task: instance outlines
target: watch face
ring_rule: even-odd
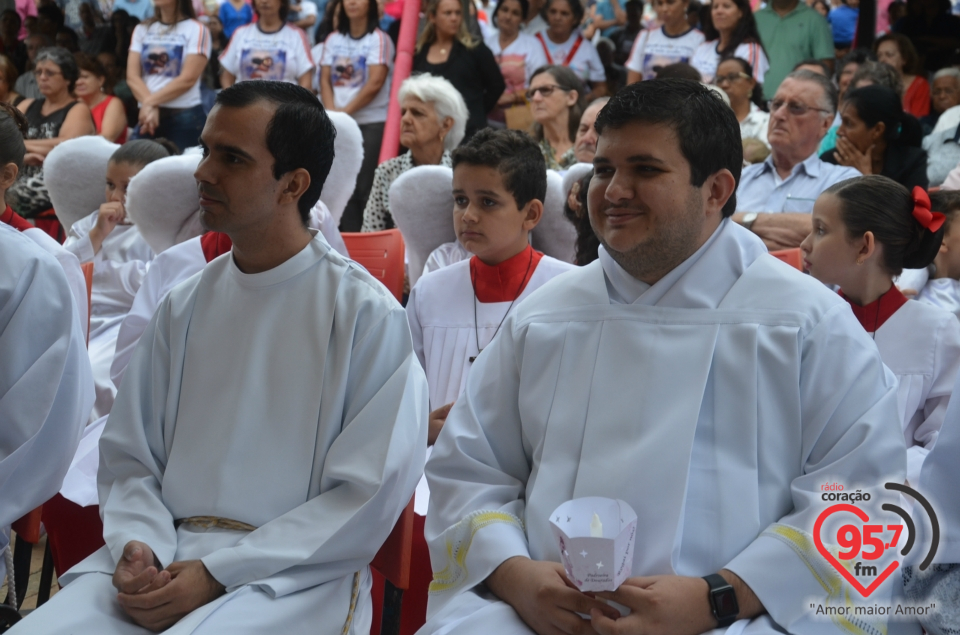
[[[723,617],[736,616],[739,612],[739,608],[736,599],[735,591],[730,588],[714,593],[714,600],[715,608],[718,616]]]

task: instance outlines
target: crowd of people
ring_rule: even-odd
[[[0,17],[0,371],[0,547],[10,523],[40,505],[62,590],[11,630],[12,634],[264,632],[368,634],[373,619],[371,562],[409,501],[414,507],[411,583],[405,597],[401,633],[636,634],[894,633],[944,635],[960,630],[959,402],[950,398],[960,382],[960,15],[944,0],[879,3],[874,33],[863,34],[859,0],[652,0],[425,0],[406,78],[394,72],[404,0],[19,0]],[[874,494],[860,509],[879,516],[900,500],[888,483],[920,491],[939,514],[939,549],[932,563],[909,558],[867,598],[819,544],[826,483]],[[632,573],[615,591],[586,593],[565,564],[587,555],[558,546],[551,512],[569,500],[597,496],[623,501],[637,513]],[[396,299],[352,257],[342,234],[399,230],[409,250],[405,288]],[[875,612],[853,624],[807,607],[939,603],[940,610],[901,619]],[[400,113],[398,148],[383,144],[393,93]]]

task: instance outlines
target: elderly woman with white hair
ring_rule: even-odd
[[[371,191],[364,210],[362,232],[380,231],[393,228],[394,224],[389,211],[388,191],[393,181],[406,171],[416,166],[427,165],[452,166],[450,153],[464,138],[469,112],[461,95],[447,79],[428,74],[420,74],[409,78],[401,85],[398,95],[401,107],[401,124],[400,143],[409,151],[379,165],[376,170]]]

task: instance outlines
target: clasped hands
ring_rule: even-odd
[[[113,584],[119,591],[117,598],[120,605],[135,623],[154,632],[160,632],[170,627],[192,611],[212,601],[225,593],[225,589],[209,572],[200,560],[174,562],[164,569],[148,545],[137,541],[131,541],[126,544],[113,576]]]
[[[670,575],[628,578],[616,592],[582,593],[567,578],[560,563],[535,561],[524,557],[513,557],[501,564],[486,580],[487,587],[498,597],[511,605],[525,623],[539,635],[696,635],[715,629],[717,624],[708,601],[708,584],[701,578]],[[737,594],[753,596],[741,599],[741,616],[762,613],[762,606],[746,585],[741,584]],[[631,609],[629,615],[621,616],[619,611],[600,600],[610,600]],[[589,621],[577,614],[590,615]]]

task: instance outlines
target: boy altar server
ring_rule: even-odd
[[[738,125],[729,108],[707,88],[685,79],[635,83],[616,94],[597,117],[598,144],[588,199],[591,222],[602,244],[598,260],[549,282],[516,307],[473,366],[463,394],[451,410],[426,469],[432,497],[425,531],[435,572],[425,633],[647,633],[694,634],[737,623],[730,633],[840,633],[843,625],[816,617],[808,603],[843,602],[845,590],[809,538],[822,505],[820,487],[827,480],[877,487],[904,479],[906,454],[897,412],[896,382],[840,296],[768,255],[759,238],[730,221],[742,159]],[[631,609],[626,616],[567,584],[547,516],[564,501],[587,496],[622,498],[638,515],[632,575],[616,593],[597,593]]]
[[[234,247],[168,294],[141,338],[101,438],[100,497],[106,546],[70,571],[64,589],[11,633],[243,633],[367,633],[370,627],[369,564],[409,500],[421,470],[426,444],[427,388],[412,348],[404,312],[380,284],[355,264],[338,255],[305,226],[309,210],[317,200],[333,156],[334,128],[314,96],[308,90],[284,82],[243,82],[221,92],[200,136],[205,156],[196,171],[203,226],[228,235]]]
[[[521,131],[489,128],[481,131],[453,152],[453,224],[459,243],[472,257],[430,273],[421,278],[411,292],[406,308],[416,353],[426,372],[430,389],[431,425],[428,435],[430,445],[434,442],[447,412],[462,391],[475,359],[494,337],[513,307],[549,280],[574,267],[534,250],[529,243],[529,234],[541,219],[547,186],[545,162],[537,144]]]

